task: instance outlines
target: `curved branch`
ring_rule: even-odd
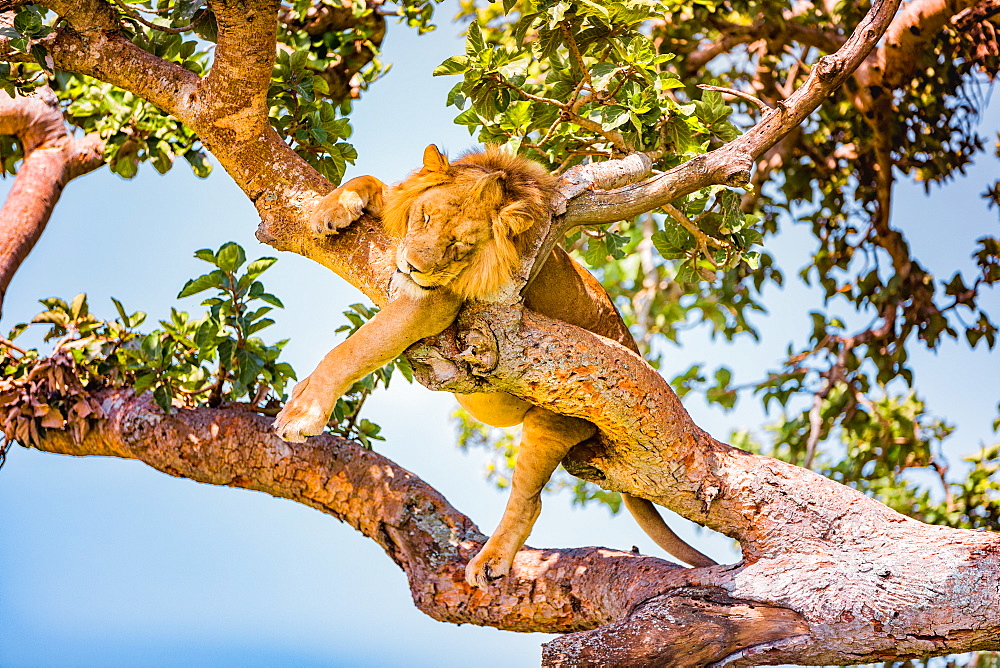
[[[112,456],[139,460],[163,472],[211,484],[252,489],[308,505],[340,519],[377,542],[408,576],[416,605],[427,614],[441,621],[486,625],[516,631],[575,632],[625,619],[646,601],[671,590],[677,598],[689,599],[682,589],[692,584],[692,571],[651,557],[599,548],[561,549],[524,549],[518,554],[512,575],[488,589],[473,589],[464,580],[465,561],[478,551],[484,538],[475,525],[422,480],[389,460],[350,441],[331,435],[316,436],[303,444],[288,445],[273,434],[269,419],[239,407],[187,409],[164,415],[148,395],[136,399],[129,390],[105,390],[97,395],[104,415],[78,442],[66,432],[48,429],[40,446],[44,451],[80,456]],[[608,581],[617,583],[613,591],[607,587]]]
[[[587,419],[600,429],[601,438],[575,447],[563,463],[571,473],[608,489],[650,499],[692,520],[740,540],[744,562],[709,580],[732,596],[790,608],[803,616],[811,630],[809,638],[786,649],[777,648],[767,661],[829,664],[1000,648],[1000,534],[931,526],[903,516],[857,491],[790,464],[737,450],[712,438],[693,422],[666,381],[629,349],[587,331],[526,311],[511,314],[509,305],[468,308],[460,317],[459,341],[467,328],[491,333],[497,347],[483,354],[500,364],[481,377],[474,365],[444,369],[439,359],[460,359],[454,340],[436,342],[436,352],[411,350],[411,365],[426,384],[458,391],[505,391],[561,414]],[[941,619],[961,616],[961,621],[941,626]]]
[[[888,27],[902,0],[877,0],[846,42],[836,53],[820,58],[801,87],[780,106],[764,114],[759,122],[739,138],[717,149],[646,181],[613,191],[585,193],[571,202],[557,233],[577,225],[609,223],[633,217],[699,189],[713,184],[742,185],[748,182],[752,165],[763,154],[814,111],[867,57]]]
[[[7,289],[15,273],[41,236],[65,185],[71,180],[103,165],[103,140],[93,134],[76,139],[68,134],[54,94],[48,88],[42,88],[33,96],[13,99],[0,90],[0,134],[16,135],[23,148],[24,156],[13,185],[0,211],[0,310]]]

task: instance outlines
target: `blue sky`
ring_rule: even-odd
[[[15,448],[0,475],[0,656],[1,666],[162,665],[483,666],[537,665],[544,636],[438,623],[413,608],[404,576],[379,547],[344,525],[311,509],[254,492],[208,486],[162,475],[134,461],[57,456]],[[95,313],[113,316],[110,295],[154,318],[165,317],[186,279],[205,270],[192,251],[236,240],[254,257],[276,254],[253,237],[259,219],[250,203],[221,170],[200,182],[181,164],[164,177],[145,165],[130,183],[103,170],[69,184],[42,239],[10,286],[0,331],[37,313],[37,298],[88,293]],[[390,183],[417,165],[424,145],[433,142],[455,154],[474,143],[443,102],[455,78],[430,78],[432,67],[464,48],[456,27],[445,22],[437,32],[421,37],[392,25],[384,48],[393,69],[357,106],[353,119],[359,161],[347,176],[371,173]],[[485,454],[458,452],[448,417],[455,404],[450,396],[400,384],[370,400],[369,418],[383,425],[387,440],[376,449],[423,477],[488,532],[496,526],[505,497],[484,480]],[[975,238],[997,230],[997,214],[986,210],[979,195],[998,173],[996,160],[984,155],[966,178],[926,197],[918,187],[902,184],[893,222],[906,232],[916,253],[939,279],[972,265],[968,257]],[[341,310],[362,297],[337,277],[300,256],[278,252],[279,262],[264,276],[266,285],[286,303],[277,325],[261,333],[270,340],[290,338],[286,356],[303,377],[334,342]],[[945,342],[941,354],[916,353],[917,383],[932,409],[961,425],[949,443],[952,461],[994,439],[989,426],[996,415],[998,363],[992,354]],[[772,296],[761,344],[711,342],[704,330],[694,330],[666,361],[668,375],[699,361],[732,366],[743,383],[778,365],[790,335],[803,337],[807,289],[794,286]],[[603,507],[572,508],[566,496],[549,497],[529,544],[541,546],[603,545],[652,551],[652,545],[626,515],[613,519]],[[751,401],[727,416],[695,399],[686,403],[699,424],[722,439],[737,425],[760,426],[765,418]],[[769,247],[790,278],[805,262],[814,245],[804,227],[791,227]],[[734,559],[730,540],[673,521],[687,538],[720,560]],[[1000,128],[995,107],[987,116],[985,128]],[[187,299],[180,306],[198,312],[197,299]],[[989,295],[993,313],[1000,311],[1000,298]]]

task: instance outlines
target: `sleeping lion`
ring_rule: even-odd
[[[550,216],[550,202],[556,182],[539,163],[507,155],[492,146],[450,162],[431,144],[424,152],[422,168],[391,189],[372,176],[356,177],[324,197],[310,221],[319,236],[341,229],[366,212],[380,216],[388,234],[399,239],[393,283],[395,296],[374,318],[326,355],[311,375],[298,384],[274,424],[277,434],[286,441],[300,442],[323,431],[338,398],[357,380],[396,358],[415,342],[443,331],[452,323],[465,299],[489,300],[512,282],[529,229]],[[559,415],[505,393],[456,394],[459,403],[476,418],[494,427],[523,426],[510,496],[498,528],[466,568],[467,583],[481,588],[508,573],[515,555],[529,535],[541,508],[540,491],[571,447],[596,435],[595,426],[581,419]],[[525,307],[615,340],[639,353],[617,310],[598,281],[557,245],[523,294]],[[626,506],[649,536],[669,554],[696,567],[716,563],[675,536],[649,501],[623,494]]]

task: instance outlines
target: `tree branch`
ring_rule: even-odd
[[[0,134],[16,135],[22,146],[24,156],[13,185],[0,211],[0,310],[7,289],[15,273],[41,236],[65,185],[71,180],[103,165],[103,141],[94,134],[77,139],[68,134],[55,95],[48,88],[41,88],[34,96],[13,98],[0,90]]]
[[[148,395],[136,399],[129,390],[104,390],[97,395],[105,416],[77,442],[67,432],[48,430],[40,446],[45,451],[78,456],[112,456],[139,460],[165,473],[211,484],[253,489],[308,505],[340,519],[379,544],[409,578],[416,606],[435,619],[455,623],[471,623],[519,631],[573,632],[625,619],[643,602],[672,590],[677,601],[705,597],[705,591],[686,593],[692,571],[654,558],[599,548],[521,550],[511,575],[488,589],[474,589],[465,582],[464,565],[486,540],[475,525],[422,480],[384,457],[353,442],[331,435],[316,436],[303,444],[288,445],[273,434],[269,419],[237,406],[215,409],[178,410],[167,417]],[[606,586],[609,580],[617,583],[612,591]]]
[[[436,343],[435,352],[411,348],[411,363],[423,383],[439,388],[466,391],[505,391],[561,414],[586,419],[600,428],[600,438],[575,447],[563,462],[569,472],[609,489],[647,498],[705,526],[740,540],[744,561],[724,574],[701,576],[698,582],[719,585],[732,596],[791,608],[803,616],[810,628],[810,637],[792,648],[776,648],[766,661],[827,664],[859,662],[1000,647],[1000,534],[927,525],[899,514],[859,492],[791,464],[745,452],[716,441],[695,425],[665,380],[629,349],[591,333],[531,312],[512,313],[509,304],[464,310],[457,335]],[[472,329],[497,346],[481,348],[482,364],[443,369],[439,359],[458,359],[457,343]],[[960,614],[963,621],[942,627],[941,619]],[[734,660],[733,665],[755,665],[749,658]]]
[[[576,225],[608,223],[633,217],[699,189],[713,184],[742,185],[748,182],[752,165],[763,154],[814,111],[867,57],[889,25],[900,4],[900,0],[880,0],[873,3],[872,8],[837,53],[820,58],[801,87],[780,106],[764,114],[759,122],[742,136],[720,148],[698,157],[647,181],[612,191],[587,193],[576,198],[568,205],[566,214],[554,233],[559,234]]]

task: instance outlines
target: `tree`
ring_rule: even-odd
[[[234,244],[198,253],[215,267],[181,293],[217,288],[209,316],[197,321],[178,315],[147,336],[135,333],[140,317],[121,309],[117,322],[92,317],[84,300],[46,303],[51,334],[64,339],[46,356],[5,343],[4,429],[8,439],[49,451],[137,458],[166,472],[212,483],[266,490],[339,516],[378,542],[408,575],[416,605],[439,620],[568,633],[545,647],[547,664],[675,665],[857,662],[998,649],[996,535],[961,528],[997,528],[996,448],[983,449],[966,481],[949,482],[931,448],[949,431],[902,388],[912,384],[907,348],[959,335],[992,348],[996,330],[978,298],[1000,275],[997,240],[986,236],[975,253],[981,271],[970,288],[959,273],[939,293],[889,219],[894,166],[928,182],[950,178],[983,145],[970,121],[983,105],[975,77],[996,72],[991,3],[879,3],[863,7],[735,3],[719,7],[669,2],[516,5],[475,9],[466,55],[447,59],[439,72],[464,75],[449,99],[483,139],[521,150],[563,172],[562,203],[538,240],[535,256],[578,226],[618,225],[568,237],[611,286],[658,362],[653,345],[697,312],[727,338],[749,332],[763,284],[783,279],[769,255],[752,250],[788,216],[810,220],[821,245],[807,274],[832,300],[845,297],[875,324],[854,330],[822,313],[812,314],[812,342],[754,390],[789,409],[768,450],[787,461],[752,455],[715,441],[692,423],[669,386],[653,369],[593,336],[510,305],[468,304],[457,328],[484,334],[471,360],[447,334],[409,351],[409,362],[425,386],[462,391],[475,379],[599,425],[602,439],[566,458],[569,471],[608,490],[636,493],[740,540],[741,566],[688,570],[634,554],[594,549],[521,551],[512,577],[490,590],[472,592],[462,583],[463,564],[483,540],[469,520],[418,479],[351,441],[330,434],[291,451],[268,434],[268,418],[289,374],[271,347],[250,336],[268,323],[252,300],[281,304],[255,281],[270,261],[250,263]],[[204,145],[257,205],[263,242],[314,258],[363,290],[377,304],[385,302],[378,259],[391,247],[373,219],[322,242],[303,234],[304,214],[356,154],[346,142],[348,97],[379,74],[375,53],[385,25],[376,5],[356,13],[306,2],[284,9],[271,2],[168,3],[170,22],[142,17],[152,6],[83,2],[7,3],[9,131],[5,165],[18,167],[17,184],[51,189],[24,206],[15,187],[0,219],[29,229],[9,235],[4,286],[39,234],[65,180],[103,162],[127,178],[144,159],[163,171],[178,154],[204,174]],[[712,401],[731,406],[739,391],[724,368],[710,385],[696,367],[675,380],[682,393],[701,388]],[[46,71],[66,121],[88,133],[84,142],[69,141],[46,94],[14,97],[38,85]],[[901,477],[919,465],[941,472],[943,503]],[[744,46],[748,50],[715,67],[706,93],[693,88],[710,60]],[[178,35],[192,30],[216,44],[213,62]],[[418,28],[426,25],[430,6],[416,3],[399,10]],[[811,466],[856,488],[841,486],[789,462]],[[371,437],[359,420],[346,419],[354,436]],[[839,443],[848,450],[838,458],[820,447]],[[954,314],[961,306],[977,319],[969,326]],[[721,95],[735,96],[735,124]],[[589,368],[590,392],[574,381]],[[895,511],[860,492],[879,494]]]

